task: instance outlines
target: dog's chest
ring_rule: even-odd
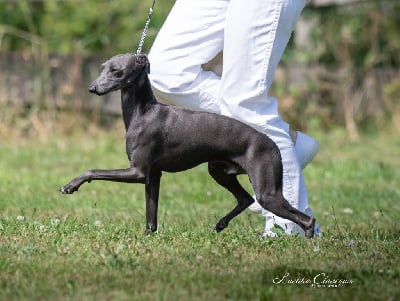
[[[158,132],[154,127],[148,126],[144,127],[137,124],[131,124],[127,130],[126,135],[126,151],[128,156],[130,160],[134,159],[138,152],[143,156],[143,154],[149,154],[153,152],[154,146],[160,143],[158,136]]]

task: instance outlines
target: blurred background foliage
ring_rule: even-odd
[[[7,25],[23,30],[42,37],[48,44],[49,53],[68,54],[80,51],[87,55],[96,54],[103,54],[108,55],[120,52],[134,51],[139,39],[152,1],[126,0],[76,0],[58,1],[54,0],[32,1],[0,1],[0,24]],[[149,35],[154,35],[163,22],[173,4],[174,0],[159,0],[152,17]],[[2,51],[21,50],[27,47],[26,42],[12,35],[5,35],[2,39]],[[148,38],[146,46],[148,48],[152,41]]]
[[[49,51],[53,53],[70,54],[79,49],[88,54],[110,54],[127,51],[134,49],[143,29],[151,1],[127,0],[67,0],[63,1],[51,0],[37,0],[29,1],[1,0],[0,5],[0,25],[7,25],[42,37],[48,44]],[[314,26],[311,30],[311,44],[307,52],[301,58],[305,61],[331,65],[342,64],[350,64],[354,67],[361,68],[371,68],[379,66],[391,66],[398,67],[400,63],[400,41],[399,37],[400,29],[400,2],[396,0],[371,1],[339,6],[307,6],[303,14],[302,18],[312,20]],[[156,5],[150,26],[150,36],[154,36],[159,29],[173,4],[174,0],[159,0]],[[28,46],[24,41],[12,35],[3,35],[1,41],[2,51],[21,50]],[[146,49],[150,47],[152,39],[146,40]],[[292,49],[296,47],[291,43]]]
[[[326,129],[342,125],[353,139],[357,137],[360,130],[376,130],[389,123],[399,127],[400,65],[400,1],[396,0],[338,1],[346,5],[335,5],[335,1],[316,1],[311,1],[304,10],[301,21],[303,28],[297,28],[282,61],[283,77],[278,75],[272,91],[280,99],[282,113],[291,123],[300,128],[315,127]],[[76,69],[73,74],[85,74],[85,61],[103,58],[120,52],[135,52],[152,1],[126,0],[68,0],[64,1],[48,0],[38,1],[0,0],[0,56],[9,60],[11,54],[18,54],[29,61],[43,66],[42,81],[49,81],[52,77],[52,57],[73,58]],[[158,0],[156,4],[148,35],[144,47],[144,52],[148,51],[157,33],[174,2],[173,0]],[[43,99],[53,89],[39,85],[37,96]],[[37,68],[31,71],[33,77],[38,73]],[[77,90],[76,82],[71,85]],[[326,3],[322,7],[318,2]],[[300,75],[296,74],[300,67]]]
[[[306,9],[305,18],[315,18],[318,25],[312,31],[312,55],[318,63],[330,65],[345,64],[354,68],[367,69],[379,67],[399,67],[400,63],[400,41],[399,37],[400,29],[400,2],[396,1],[365,1],[363,5],[334,6],[325,8]]]

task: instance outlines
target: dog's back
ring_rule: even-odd
[[[178,107],[160,104],[155,104],[146,112],[149,116],[147,119],[150,125],[159,123],[157,127],[148,127],[146,131],[152,131],[152,134],[146,133],[146,137],[150,136],[157,140],[157,146],[155,150],[154,162],[160,170],[174,172],[188,169],[204,162],[215,161],[230,161],[240,165],[245,171],[247,167],[246,161],[251,160],[255,156],[259,156],[260,153],[264,153],[263,157],[268,156],[278,156],[277,160],[270,160],[281,163],[279,149],[271,139],[247,125],[234,119],[217,114],[206,112],[194,111]],[[164,122],[159,124],[160,119]]]

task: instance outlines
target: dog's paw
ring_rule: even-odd
[[[58,190],[63,194],[71,194],[76,191],[78,190],[73,190],[66,186],[63,187]]]
[[[223,221],[219,221],[216,225],[215,227],[215,231],[218,233],[225,229],[227,226],[228,228],[228,223],[227,223]]]
[[[314,236],[314,229],[316,221],[317,220],[313,217],[312,216],[310,224],[305,230],[304,228],[305,233],[305,237],[308,238],[313,238]]]
[[[60,192],[64,194],[71,194],[75,192],[76,191],[78,191],[79,187],[79,186],[72,185],[70,182],[69,184],[68,184],[63,187],[59,189]]]
[[[149,228],[145,230],[144,235],[147,236],[153,235],[157,233],[157,229],[153,228],[155,229],[149,229]]]

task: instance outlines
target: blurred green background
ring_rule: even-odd
[[[331,130],[338,127],[345,129],[351,139],[357,139],[361,132],[378,132],[385,126],[399,127],[400,71],[400,2],[396,0],[378,1],[357,1],[309,0],[282,60],[271,92],[279,98],[282,114],[294,127],[304,130]],[[68,109],[73,107],[74,111],[98,111],[118,112],[119,105],[112,105],[119,100],[106,98],[93,100],[86,92],[86,86],[98,73],[98,64],[108,56],[123,52],[135,52],[151,5],[152,1],[124,0],[103,1],[87,0],[48,1],[44,0],[25,1],[3,0],[0,4],[0,105],[18,104],[26,107]],[[157,33],[174,2],[170,0],[158,0],[156,4],[144,48],[144,52],[148,51]]]

